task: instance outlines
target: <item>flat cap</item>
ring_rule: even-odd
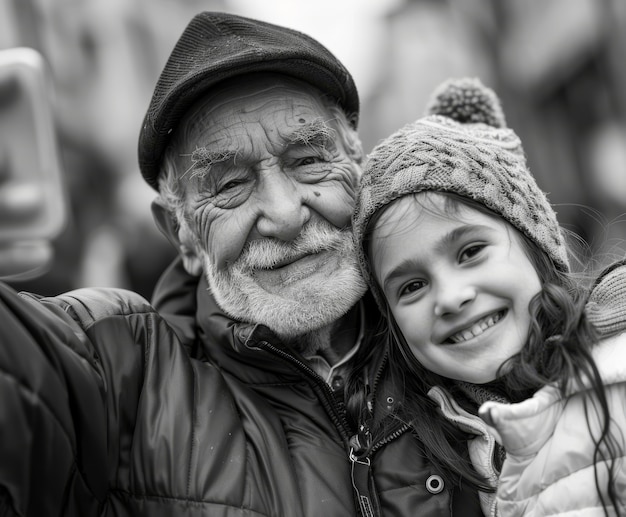
[[[342,64],[328,49],[312,38],[298,31],[261,21],[221,12],[203,12],[195,16],[185,29],[175,46],[158,80],[139,135],[138,150],[139,166],[144,179],[156,190],[160,163],[170,135],[190,106],[209,89],[225,79],[256,72],[271,72],[284,74],[309,83],[336,100],[356,129],[358,120],[359,98],[353,78]]]

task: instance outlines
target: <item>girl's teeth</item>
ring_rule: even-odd
[[[466,340],[468,340],[481,334],[486,330],[494,325],[501,319],[503,313],[499,313],[493,317],[493,315],[485,318],[486,319],[481,320],[468,329],[463,330],[450,337],[449,340],[456,344]]]

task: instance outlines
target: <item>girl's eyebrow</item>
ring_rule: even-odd
[[[491,232],[493,231],[491,227],[485,225],[473,224],[467,224],[455,228],[441,237],[435,246],[435,251],[440,254],[442,253],[452,245],[460,240],[479,234],[484,235],[485,232]]]
[[[422,260],[412,257],[404,260],[397,264],[393,269],[388,272],[382,280],[382,285],[383,291],[386,291],[389,287],[396,279],[404,277],[407,274],[418,269],[422,266]]]
[[[437,254],[442,254],[457,242],[462,239],[470,237],[476,234],[484,235],[484,231],[492,233],[493,229],[484,225],[464,225],[455,228],[445,234],[439,239],[435,245],[434,250]],[[410,257],[396,264],[384,277],[382,283],[383,290],[387,289],[389,285],[398,278],[400,278],[414,271],[423,267],[424,260],[417,257]]]

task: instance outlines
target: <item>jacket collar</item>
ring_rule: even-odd
[[[235,321],[224,313],[218,306],[204,277],[193,277],[187,274],[183,267],[181,259],[177,258],[164,273],[156,287],[152,304],[170,325],[192,357],[205,360],[214,363],[247,383],[292,382],[302,379],[302,374],[296,367],[297,362],[307,363],[304,359],[276,336],[271,330],[264,326]],[[274,354],[263,349],[262,343],[270,343],[273,348],[297,360],[288,362],[280,359]]]

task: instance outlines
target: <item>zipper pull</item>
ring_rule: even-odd
[[[370,492],[369,478],[370,466],[370,459],[366,457],[362,459],[356,456],[352,447],[349,456],[351,463],[351,475],[352,483],[359,506],[363,517],[375,517],[373,501]]]

